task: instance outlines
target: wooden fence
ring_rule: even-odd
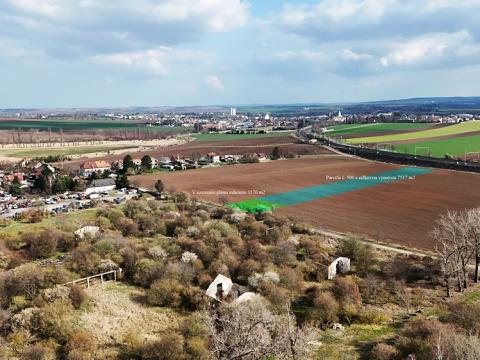
[[[123,270],[119,268],[120,269],[105,272],[87,277],[71,281],[60,285],[61,286],[65,286],[74,285],[74,284],[86,286],[88,288],[95,283],[97,283],[99,279],[101,284],[102,284],[106,281],[112,280],[115,281],[117,280],[117,272],[119,276]]]

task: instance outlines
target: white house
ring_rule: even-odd
[[[212,152],[207,154],[207,158],[210,163],[219,163],[220,161],[220,156],[215,153]]]
[[[103,179],[93,180],[89,187],[85,190],[84,194],[89,195],[95,193],[99,193],[111,191],[115,189],[116,187],[115,180],[111,178],[105,178],[107,179]]]
[[[100,174],[107,170],[111,170],[111,164],[105,161],[101,160],[96,160],[98,161],[88,161],[82,164],[80,167],[81,172],[83,175],[88,177],[94,173]]]

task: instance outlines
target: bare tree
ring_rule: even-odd
[[[222,305],[214,314],[205,316],[205,320],[212,339],[211,351],[214,358],[224,360],[275,358],[297,360],[308,352],[308,344],[315,332],[311,329],[299,328],[296,324],[295,318],[288,308],[284,314],[277,315],[270,311],[263,300],[254,300],[243,303],[227,305]]]
[[[449,211],[447,214],[443,215],[437,220],[436,225],[432,233],[435,244],[436,251],[441,259],[441,264],[445,288],[447,297],[451,296],[450,282],[452,277],[458,274],[458,255],[457,253],[460,234],[459,233],[459,229],[457,221],[457,214]]]
[[[475,209],[471,209],[467,211],[468,235],[470,238],[471,245],[473,248],[473,255],[475,263],[474,274],[474,282],[477,283],[478,281],[478,276],[480,261],[480,207]]]

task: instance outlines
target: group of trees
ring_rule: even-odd
[[[443,279],[447,298],[451,295],[451,290],[452,282],[456,285],[459,291],[463,291],[469,286],[469,271],[473,263],[474,268],[473,275],[473,280],[476,284],[478,281],[480,261],[480,208],[461,211],[450,211],[440,217],[437,221],[433,234],[436,250],[441,260]]]

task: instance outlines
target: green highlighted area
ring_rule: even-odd
[[[386,183],[390,183],[398,181],[413,180],[416,176],[431,173],[430,169],[412,167],[408,167],[365,176],[338,177],[340,180],[329,183],[271,195],[228,204],[228,206],[242,210],[251,213],[263,212],[286,206],[290,206],[319,199],[327,198],[331,196],[338,195],[352,191],[364,189]]]

